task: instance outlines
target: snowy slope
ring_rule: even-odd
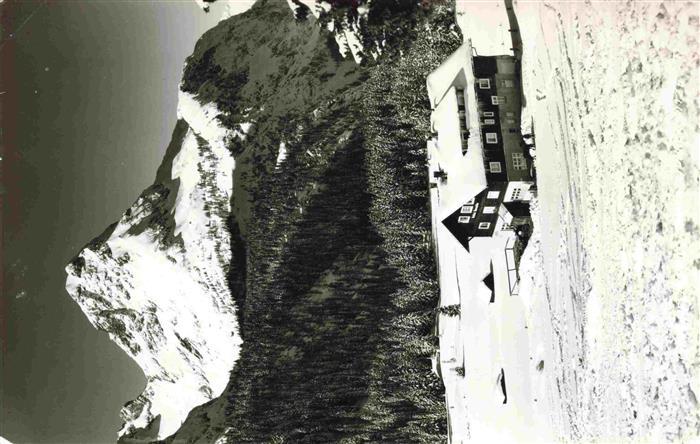
[[[556,439],[618,441],[697,439],[700,429],[697,399],[699,358],[698,281],[698,148],[698,4],[689,4],[544,3],[524,2],[515,5],[524,44],[523,68],[526,103],[523,118],[524,132],[536,131],[539,199],[531,205],[535,229],[521,262],[521,279],[518,297],[506,297],[496,278],[496,303],[486,304],[487,293],[481,282],[491,259],[498,270],[503,240],[482,241],[467,253],[439,222],[471,194],[484,176],[479,167],[459,159],[452,83],[461,63],[452,57],[427,78],[437,138],[429,142],[430,174],[441,169],[448,173],[448,179],[431,190],[434,235],[440,267],[441,306],[460,304],[460,317],[440,316],[440,355],[452,442],[549,442]],[[512,53],[505,2],[459,2],[457,19],[466,42],[482,55]],[[503,367],[507,375],[508,405],[498,405],[495,372]],[[454,371],[464,365],[464,378]],[[470,139],[470,152],[479,146]]]
[[[435,181],[436,185],[431,191],[433,231],[438,256],[441,306],[460,305],[460,316],[441,315],[439,321],[440,352],[439,361],[446,393],[450,442],[498,442],[551,441],[554,435],[550,423],[547,390],[541,383],[540,371],[536,368],[537,338],[533,336],[539,320],[529,318],[525,299],[510,293],[505,248],[514,242],[514,232],[501,229],[504,221],[500,220],[493,237],[471,240],[469,253],[440,222],[486,186],[486,180],[482,157],[482,142],[478,131],[471,131],[466,155],[462,155],[455,88],[460,87],[466,91],[466,118],[470,128],[479,127],[479,117],[473,92],[475,88],[470,54],[496,55],[509,53],[508,21],[503,4],[498,2],[472,3],[458,3],[458,22],[466,43],[428,76],[427,85],[429,96],[434,108],[431,119],[437,138],[428,144],[430,175],[441,169],[447,173],[447,182]],[[494,303],[490,302],[490,291],[483,282],[492,264],[494,273]],[[501,389],[500,378],[502,369],[506,382],[507,404]]]
[[[360,37],[360,19],[368,14],[369,10],[367,4],[357,8],[357,12],[356,17],[352,20],[346,17],[336,25],[333,21],[329,22],[327,26],[328,31],[332,33],[336,42],[340,54],[343,58],[352,57],[357,64],[361,63],[363,56],[363,47]],[[324,1],[314,0],[295,0],[287,0],[287,3],[295,16],[298,12],[299,8],[304,7],[308,8],[315,19],[319,19],[322,13],[330,11],[332,7],[330,3]],[[376,51],[381,52],[381,47]]]
[[[230,133],[219,126],[213,105],[200,106],[189,94],[181,93],[178,114],[182,121],[176,130],[176,152],[167,153],[164,166],[169,167],[170,177],[146,190],[116,224],[82,250],[67,268],[67,290],[96,328],[103,330],[143,369],[147,385],[141,395],[122,409],[123,426],[120,436],[147,425],[160,415],[159,438],[164,438],[176,431],[191,409],[219,395],[229,381],[229,374],[237,358],[240,345],[233,302],[227,284],[226,274],[231,255],[227,219],[229,214],[234,162],[224,144]]]
[[[697,439],[700,432],[700,413],[697,405],[699,353],[698,273],[700,244],[698,233],[698,82],[698,31],[700,8],[697,3],[665,2],[611,3],[520,3],[516,4],[524,45],[523,69],[527,112],[533,116],[536,135],[540,210],[542,275],[532,269],[533,296],[546,297],[550,307],[554,346],[550,383],[560,390],[562,438],[619,441]]]
[[[204,12],[220,13],[220,20],[224,20],[247,10],[252,6],[255,1],[256,0],[194,0],[197,6],[201,8]],[[212,11],[212,6],[214,7],[214,10]]]

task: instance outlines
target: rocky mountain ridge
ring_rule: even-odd
[[[159,416],[160,426],[158,437],[162,438],[174,433],[192,408],[220,394],[228,381],[229,372],[236,360],[240,343],[232,300],[225,280],[231,255],[227,227],[234,160],[224,145],[227,133],[214,118],[218,114],[211,105],[203,108],[189,94],[181,93],[178,113],[180,118],[156,183],[147,189],[123,215],[121,219],[83,249],[67,268],[67,290],[95,327],[106,332],[144,370],[146,387],[140,396],[123,407],[121,414],[124,423],[119,436],[146,426]]]
[[[145,371],[148,384],[142,396],[125,406],[120,442],[251,442],[318,439],[403,440],[410,436],[429,441],[445,436],[441,384],[430,368],[432,310],[437,305],[434,266],[424,240],[428,232],[426,180],[421,167],[429,125],[429,106],[423,95],[425,76],[458,41],[449,4],[423,10],[415,2],[376,2],[359,16],[354,5],[340,5],[315,17],[281,0],[260,0],[247,12],[222,21],[201,38],[184,68],[179,107],[179,121],[156,180],[119,222],[88,245],[68,267],[68,289],[96,327],[106,331]],[[333,22],[359,23],[357,33],[374,49],[380,36],[385,47],[374,57],[343,57]]]

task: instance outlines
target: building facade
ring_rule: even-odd
[[[533,196],[534,184],[532,173],[532,160],[524,143],[520,128],[522,96],[520,84],[518,61],[514,56],[472,56],[474,91],[456,89],[463,155],[468,151],[467,142],[471,133],[478,132],[481,142],[487,187],[446,218],[443,223],[468,251],[468,241],[474,237],[489,237],[493,235],[500,218],[502,228],[508,229],[527,222],[529,216],[529,202]],[[479,128],[469,128],[465,104],[471,93],[475,99],[479,116]]]

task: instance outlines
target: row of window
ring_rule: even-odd
[[[476,80],[480,89],[490,89],[491,87],[491,79],[487,78],[480,78]],[[509,79],[502,79],[501,82],[501,86],[507,88],[513,88],[515,85],[513,80]]]
[[[492,111],[486,111],[482,113],[483,117],[495,117],[495,113]],[[508,111],[505,113],[508,118],[509,122],[511,120],[515,121],[512,118],[516,117],[515,116],[514,112],[510,111]]]
[[[484,118],[483,120],[483,124],[486,125],[494,125],[496,124],[496,120],[492,118]],[[513,119],[506,119],[506,123],[510,125],[515,125],[515,120]],[[509,132],[512,133],[517,133],[517,128],[509,128]]]
[[[459,216],[458,221],[461,223],[469,223],[472,217],[472,215],[478,211],[479,205],[480,204],[476,203],[474,197],[461,207],[460,212],[463,216]],[[498,200],[500,196],[500,191],[496,190],[494,191],[488,191],[487,196],[487,200]],[[485,205],[483,209],[483,214],[495,214],[497,206],[491,205]]]
[[[516,170],[527,170],[527,164],[524,155],[521,153],[512,153],[512,158],[513,168]],[[489,172],[494,173],[502,173],[502,166],[500,162],[496,161],[489,161]]]
[[[458,223],[462,223],[467,224],[465,223],[470,223],[472,217],[468,216],[460,216],[458,219]],[[490,228],[490,222],[480,222],[478,226],[478,229],[482,230],[486,230]]]
[[[477,211],[479,205],[477,204],[472,205],[466,204],[461,207],[460,212],[462,214],[471,214]],[[483,214],[494,214],[496,210],[496,206],[485,206],[483,210]]]

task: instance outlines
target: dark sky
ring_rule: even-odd
[[[185,57],[190,54],[198,37],[216,22],[221,9],[206,15],[189,0],[154,1],[54,0],[47,2],[5,0],[3,6],[0,93],[2,144],[2,298],[0,325],[2,340],[2,365],[0,435],[14,442],[50,442],[87,443],[114,442],[120,422],[118,413],[122,404],[138,395],[144,386],[143,373],[107,336],[94,330],[64,289],[64,266],[84,245],[115,220],[153,180],[176,120],[177,87]]]

